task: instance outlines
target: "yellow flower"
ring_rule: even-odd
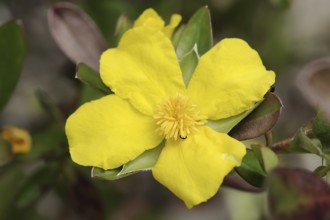
[[[5,127],[1,129],[0,135],[1,137],[6,140],[10,143],[12,147],[12,151],[14,154],[27,153],[31,150],[31,138],[29,134],[26,130],[20,128],[14,127]]]
[[[171,16],[170,23],[166,26],[165,27],[165,22],[163,20],[157,13],[157,12],[150,8],[144,11],[134,23],[134,27],[138,27],[142,26],[153,27],[153,28],[161,30],[167,37],[171,38],[173,32],[176,27],[177,27],[181,20],[181,16],[178,14],[174,14]]]
[[[100,63],[100,71],[103,82],[110,87],[115,94],[110,95],[83,105],[67,119],[66,129],[72,158],[76,163],[87,166],[94,166],[106,169],[116,168],[134,159],[145,151],[154,148],[165,139],[166,143],[156,164],[152,169],[153,177],[169,189],[177,196],[182,199],[189,208],[207,200],[217,192],[224,178],[235,166],[239,166],[246,150],[244,145],[226,134],[217,132],[207,126],[206,122],[230,117],[241,113],[249,109],[257,102],[263,99],[264,95],[274,82],[275,74],[271,71],[266,70],[257,52],[249,47],[247,43],[239,39],[224,39],[201,57],[193,75],[187,87],[185,86],[177,58],[171,41],[158,29],[142,26],[131,29],[124,34],[117,48],[110,49],[103,53]]]

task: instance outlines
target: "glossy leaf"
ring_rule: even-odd
[[[289,220],[294,219],[329,219],[330,215],[330,187],[323,179],[308,171],[295,168],[276,168],[268,180],[269,191],[268,196],[272,218],[273,219]]]
[[[313,172],[314,173],[319,176],[322,177],[326,176],[329,172],[330,170],[330,165],[326,166],[320,166],[316,168]]]
[[[88,85],[97,90],[103,94],[110,94],[112,93],[110,89],[104,84],[100,77],[100,75],[87,65],[83,63],[79,63],[77,66],[76,73],[77,78]]]
[[[231,130],[241,121],[246,117],[256,108],[257,108],[260,103],[259,103],[249,110],[238,115],[223,119],[217,120],[209,120],[206,125],[217,131],[223,133],[227,133]]]
[[[80,96],[78,102],[78,106],[79,106],[87,102],[88,102],[102,98],[104,95],[104,93],[100,92],[97,90],[85,84],[83,84],[80,91]]]
[[[0,110],[5,106],[14,90],[19,79],[22,69],[24,59],[25,51],[25,43],[20,25],[16,21],[11,21],[0,26],[0,52],[1,56],[0,61]]]
[[[199,59],[197,53],[195,49],[193,50],[192,50],[182,58],[179,64],[183,75],[183,79],[186,86],[188,86],[190,80],[192,76],[197,65]]]
[[[277,121],[279,117],[282,106],[281,100],[273,93],[268,92],[265,96],[263,102],[250,114],[243,120],[232,129],[229,133],[232,137],[238,140],[245,140],[254,138],[266,133],[268,131],[274,126]]]
[[[185,28],[182,32],[176,48],[176,52],[178,56],[179,60],[180,60],[187,54],[192,51],[194,47],[197,47],[197,52],[200,57],[211,48],[213,43],[212,36],[212,30],[209,11],[207,7],[202,7],[192,16]]]
[[[297,85],[300,90],[310,103],[316,107],[324,111],[325,116],[330,120],[330,95],[329,97],[330,91],[330,57],[320,59],[316,60],[306,65],[300,73],[297,81]]]
[[[260,159],[260,155],[254,151],[250,149],[244,157],[242,163],[240,167],[235,168],[235,171],[246,181],[252,185],[256,187],[261,187],[263,186],[266,173],[263,168]]]
[[[278,163],[278,159],[275,153],[270,149],[266,147],[263,147],[259,145],[252,145],[250,150],[248,151],[246,156],[243,158],[242,165],[235,169],[238,174],[250,184],[256,187],[262,187],[264,183],[264,179],[271,170],[276,167]]]
[[[0,167],[8,163],[13,159],[13,155],[10,143],[0,137]]]
[[[58,45],[67,56],[69,58],[75,63],[84,62],[97,71],[99,68],[99,60],[101,53],[107,49],[107,44],[101,33],[89,16],[78,7],[73,4],[66,2],[61,2],[56,4],[49,10],[48,17],[49,26],[53,37]]]
[[[177,46],[180,40],[182,34],[185,28],[185,27],[184,23],[183,25],[181,25],[178,27],[177,27],[172,36],[172,42],[175,48],[177,48]]]
[[[110,180],[118,179],[138,172],[151,170],[157,161],[162,149],[164,145],[164,142],[160,144],[160,145],[153,149],[149,150],[146,151],[135,159],[123,165],[123,166],[116,169],[108,170],[104,170],[100,168],[94,167],[92,168],[91,175],[92,177],[105,179]]]
[[[326,147],[330,148],[330,123],[328,119],[326,118],[319,112],[313,121],[312,128],[314,134],[321,142],[324,147]]]

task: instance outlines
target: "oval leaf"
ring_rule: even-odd
[[[25,53],[25,44],[21,28],[19,24],[15,20],[7,23],[0,26],[0,55],[1,53],[0,63],[0,110],[5,106],[14,90],[20,76],[23,64],[24,57]]]
[[[323,177],[327,175],[329,173],[330,169],[330,165],[326,166],[320,166],[316,168],[313,172],[315,174],[321,177]]]
[[[320,140],[323,146],[326,147],[330,148],[330,124],[328,120],[320,113],[318,113],[313,121],[312,126],[313,133],[314,133],[316,137]]]
[[[121,178],[138,172],[151,170],[152,168],[156,163],[163,147],[165,143],[164,142],[160,144],[160,145],[153,149],[149,150],[146,151],[135,159],[129,162],[118,168],[109,170],[104,170],[102,169],[97,167],[93,167],[91,172],[91,176],[97,178],[99,178],[109,180],[113,180]]]
[[[106,95],[106,94],[110,94],[112,93],[110,89],[105,85],[101,79],[99,74],[97,72],[87,65],[83,63],[79,63],[77,66],[76,73],[77,78],[88,85]]]
[[[247,111],[242,113],[238,115],[223,119],[217,120],[209,120],[206,125],[217,131],[223,133],[227,133],[234,127],[242,120],[254,110],[260,103],[259,103]]]
[[[263,102],[250,114],[245,118],[230,131],[229,135],[238,140],[245,140],[254,138],[260,136],[268,131],[274,126],[277,121],[279,117],[282,106],[281,100],[275,94],[268,92],[265,96]]]
[[[179,60],[181,60],[187,53],[191,52],[196,44],[197,48],[197,53],[200,57],[211,48],[213,43],[212,34],[212,30],[209,11],[207,7],[202,7],[192,16],[185,28],[182,32],[179,39],[176,50]]]
[[[107,44],[101,33],[95,24],[85,12],[84,12],[78,7],[70,3],[65,3],[61,2],[54,5],[49,11],[48,16],[48,20],[51,33],[58,45],[62,50],[73,62],[77,63],[84,62],[96,70],[99,70],[99,59],[102,52],[107,49]]]
[[[185,55],[181,60],[179,64],[183,75],[183,79],[186,86],[187,87],[192,76],[199,59],[198,58],[198,54],[197,56],[196,50],[192,50],[192,51]]]
[[[300,90],[310,103],[316,107],[321,109],[325,114],[328,119],[330,119],[330,98],[329,93],[330,95],[330,57],[318,59],[305,66],[302,71],[301,71],[297,80],[297,85]]]
[[[260,155],[258,155],[258,152],[251,150],[250,149],[244,157],[242,163],[240,167],[235,168],[235,171],[246,181],[250,184],[256,187],[262,187],[264,183],[264,181],[266,174],[262,166],[260,159]]]

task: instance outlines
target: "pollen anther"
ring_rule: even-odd
[[[165,99],[158,105],[156,112],[154,116],[156,123],[159,127],[158,127],[157,131],[167,139],[172,139],[176,140],[179,138],[186,139],[191,133],[198,132],[198,126],[203,125],[207,122],[207,117],[201,114],[198,110],[196,105],[192,104],[188,97],[184,95],[178,93]]]

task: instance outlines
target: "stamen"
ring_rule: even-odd
[[[187,96],[178,93],[174,95],[163,100],[159,105],[154,116],[157,125],[159,125],[157,131],[167,139],[172,139],[177,140],[178,138],[185,139],[193,132],[198,132],[197,126],[204,125],[207,121],[207,117],[203,115],[197,110],[197,106],[192,104]]]

